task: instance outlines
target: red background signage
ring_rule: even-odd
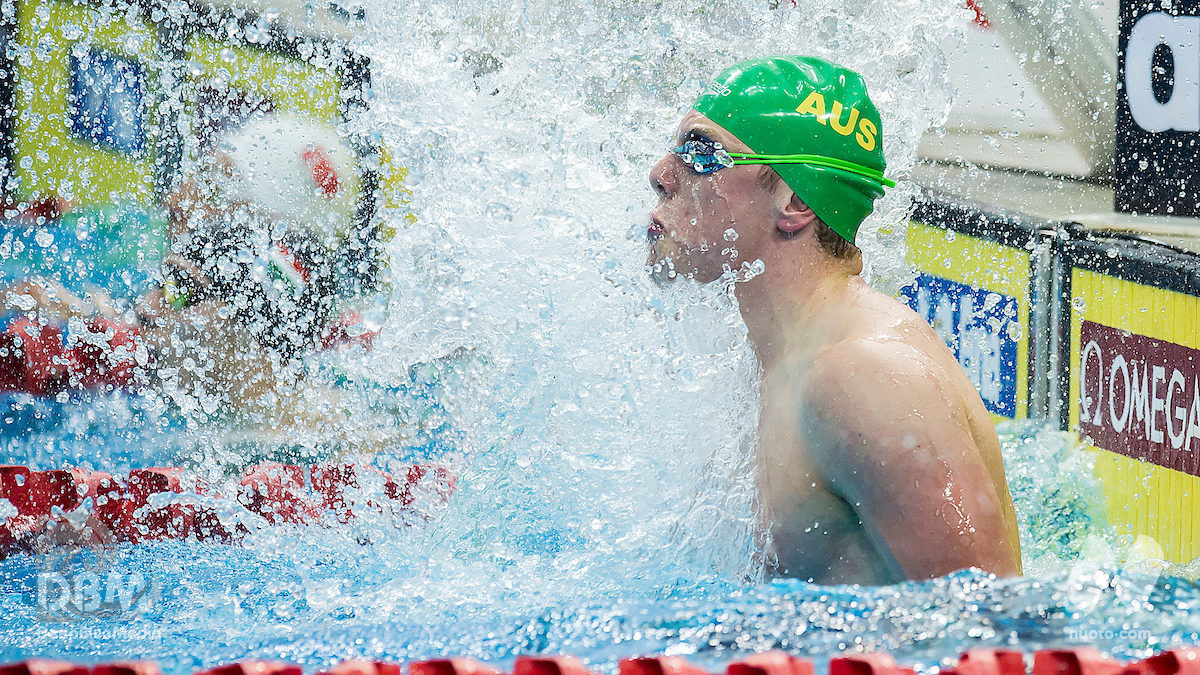
[[[1098,447],[1200,477],[1200,351],[1088,321],[1082,323],[1078,406],[1081,433]]]

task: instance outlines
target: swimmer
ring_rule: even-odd
[[[185,412],[225,418],[236,427],[278,429],[315,414],[300,407],[303,374],[297,367],[298,358],[315,349],[332,318],[336,296],[334,248],[346,226],[339,220],[341,201],[355,201],[350,189],[355,168],[352,152],[331,133],[310,124],[286,118],[265,118],[225,134],[200,158],[198,169],[183,180],[167,197],[169,250],[162,262],[160,286],[123,307],[98,290],[79,298],[54,280],[28,279],[0,292],[0,311],[26,312],[39,326],[76,323],[75,335],[109,353],[93,358],[57,358],[64,372],[53,374],[44,394],[68,388],[151,388]]]
[[[650,269],[662,281],[682,276],[707,284],[760,259],[764,270],[733,288],[762,370],[758,459],[759,494],[772,535],[769,564],[774,574],[825,584],[884,584],[935,577],[972,566],[1003,576],[1022,573],[1017,528],[995,429],[980,397],[951,352],[925,321],[901,303],[871,288],[861,277],[862,256],[854,241],[859,227],[887,186],[879,115],[857,73],[814,57],[784,56],[745,61],[726,70],[701,95],[679,125],[673,147],[651,170],[650,182],[659,199],[648,228]]]

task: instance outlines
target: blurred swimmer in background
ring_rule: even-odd
[[[185,411],[225,417],[236,424],[279,427],[295,421],[294,393],[303,376],[296,360],[320,346],[334,315],[337,292],[335,251],[351,226],[361,178],[355,153],[330,129],[293,118],[270,115],[222,135],[164,201],[169,213],[169,250],[161,262],[161,286],[124,307],[98,291],[82,299],[53,280],[29,279],[0,292],[2,308],[29,314],[14,334],[20,338],[0,365],[0,383],[46,396],[72,389],[153,388]],[[56,326],[76,326],[64,341]]]
[[[974,566],[1002,576],[1021,573],[1016,520],[994,426],[978,394],[953,355],[925,321],[901,303],[871,288],[861,277],[862,257],[853,240],[859,227],[887,186],[880,117],[859,74],[816,57],[780,56],[743,62],[724,71],[700,96],[678,126],[674,147],[650,170],[650,182],[659,199],[648,229],[651,272],[662,281],[682,276],[707,284],[729,276],[729,272],[761,260],[762,272],[733,286],[750,339],[762,366],[758,460],[759,494],[772,535],[770,564],[776,574],[823,583],[883,584],[935,577]]]

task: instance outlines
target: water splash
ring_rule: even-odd
[[[926,39],[956,20],[954,3],[813,2],[792,10],[730,2],[531,2],[505,9],[483,1],[428,8],[371,6],[363,48],[376,64],[374,109],[359,123],[378,134],[408,168],[415,224],[400,228],[392,247],[393,308],[377,361],[407,363],[456,349],[471,349],[482,366],[457,396],[472,462],[451,510],[431,535],[434,550],[449,550],[462,559],[484,550],[492,569],[528,565],[566,597],[601,589],[657,591],[705,579],[752,580],[760,577],[748,459],[755,435],[757,373],[736,308],[723,289],[678,285],[668,291],[654,286],[644,272],[648,169],[666,149],[675,124],[710,76],[737,60],[777,52],[818,54],[862,70],[882,111],[892,173],[902,175],[915,160],[916,141],[930,122],[945,114],[950,98],[940,51]],[[872,275],[883,288],[904,280],[901,222],[915,187],[892,191],[865,227]]]
[[[374,109],[354,124],[382,139],[409,169],[410,213],[390,211],[392,302],[375,353],[330,367],[347,379],[340,401],[361,421],[421,409],[415,390],[428,387],[439,403],[423,420],[441,416],[454,424],[454,464],[463,468],[456,499],[426,527],[407,528],[367,515],[342,528],[264,529],[238,549],[187,542],[145,544],[116,551],[118,564],[148,570],[168,591],[154,611],[127,625],[36,626],[22,584],[33,575],[31,558],[16,557],[0,565],[0,609],[14,621],[1,629],[4,659],[47,653],[99,659],[119,649],[159,659],[205,645],[205,656],[165,662],[175,672],[254,654],[295,660],[315,668],[352,655],[405,660],[456,652],[501,661],[520,651],[570,651],[609,671],[617,657],[640,651],[688,653],[709,666],[772,645],[817,656],[846,648],[881,648],[929,666],[966,645],[1071,641],[1067,628],[1148,626],[1154,637],[1120,635],[1101,642],[1123,656],[1195,637],[1196,588],[1167,574],[1117,569],[1120,547],[1096,553],[1079,534],[1098,525],[1092,488],[1074,468],[1073,447],[1051,432],[1017,430],[1003,439],[1031,578],[1001,581],[974,572],[879,589],[817,587],[797,582],[761,583],[750,467],[757,407],[756,367],[732,299],[721,285],[656,287],[644,273],[644,221],[651,199],[644,174],[668,144],[673,126],[708,78],[736,60],[778,52],[818,54],[862,71],[883,117],[890,175],[903,177],[915,161],[918,136],[950,108],[944,51],[932,35],[951,41],[965,12],[954,2],[822,0],[777,8],[730,1],[528,2],[510,8],[479,0],[428,4],[373,2],[361,47],[373,58]],[[916,187],[902,180],[860,231],[874,284],[887,291],[904,282],[903,220]],[[66,437],[48,436],[47,465],[72,455],[52,445]],[[211,446],[214,438],[189,430],[178,435]],[[104,642],[80,641],[88,631],[104,631]]]

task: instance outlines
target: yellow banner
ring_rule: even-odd
[[[63,199],[78,206],[121,201],[150,205],[153,197],[155,145],[153,92],[157,75],[151,68],[157,58],[157,36],[153,25],[139,20],[137,11],[102,11],[96,6],[51,0],[31,0],[18,3],[18,43],[29,52],[15,60],[16,68],[14,164],[19,183],[18,195],[23,200]]]
[[[910,221],[907,233],[908,261],[918,273],[917,291],[905,291],[902,295],[917,312],[927,319],[956,355],[992,413],[994,420],[1026,418],[1029,414],[1029,362],[1031,254],[1027,251],[941,227]],[[929,292],[920,296],[923,287]]]
[[[1200,384],[1196,374],[1200,369],[1192,352],[1200,348],[1200,298],[1112,277],[1095,271],[1075,268],[1071,269],[1069,394],[1070,426],[1089,441],[1096,458],[1096,474],[1104,489],[1110,523],[1129,534],[1147,538],[1155,549],[1150,555],[1176,562],[1188,562],[1200,555],[1200,478],[1196,475],[1200,441],[1198,437]]]

